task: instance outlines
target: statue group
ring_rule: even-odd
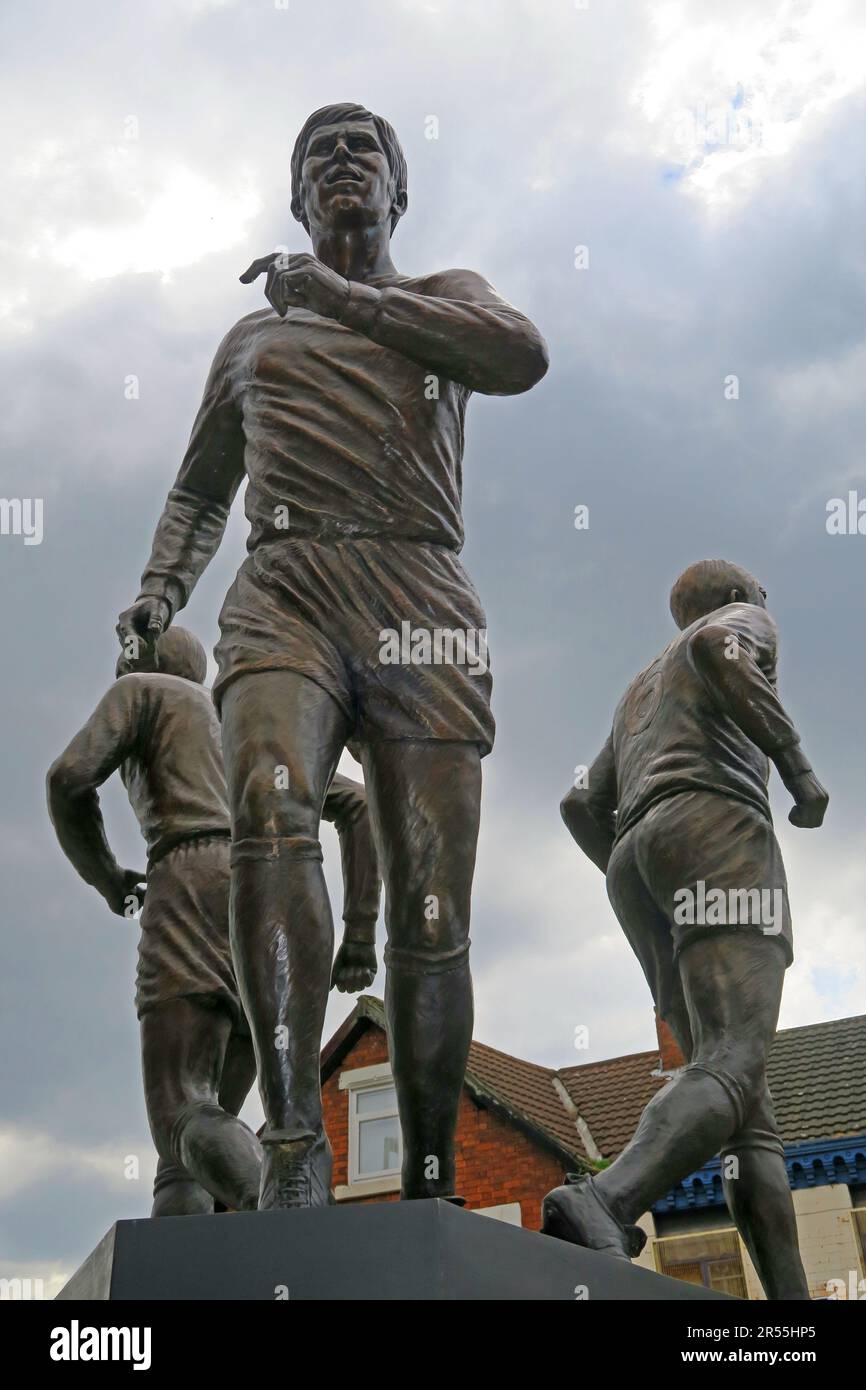
[[[114,683],[48,774],[49,808],[61,846],[80,874],[121,915],[141,905],[137,999],[146,1103],[158,1160],[153,1216],[321,1205],[331,1200],[331,1152],[321,1115],[320,1052],[328,989],[365,989],[375,976],[380,880],[385,884],[387,1030],[404,1147],[401,1198],[461,1201],[455,1179],[454,1132],[474,1018],[469,957],[470,900],[480,815],[481,762],[494,740],[484,609],[460,560],[463,417],[472,392],[501,396],[530,390],[547,371],[546,343],[531,322],[468,269],[405,277],[391,261],[390,238],[407,205],[407,164],[392,126],[360,106],[345,103],[319,109],[303,125],[292,154],[292,212],[311,237],[312,254],[274,253],[253,262],[241,281],[264,279],[265,304],[232,327],[217,351],[184,460],[160,518],[138,597],[118,618],[121,652]],[[766,791],[772,761],[793,798],[792,823],[818,827],[828,803],[776,693],[776,632],[759,582],[731,562],[701,561],[675,581],[670,606],[680,634],[627,688],[600,756],[561,804],[564,821],[581,850],[605,873],[611,904],[688,1063],[645,1110],[631,1144],[602,1174],[569,1178],[544,1200],[544,1231],[624,1260],[640,1251],[639,1216],[666,1191],[720,1151],[726,1156],[725,1197],[770,1298],[807,1299],[789,1188],[765,1070],[792,948],[786,881]],[[173,622],[220,543],[235,493],[245,478],[249,550],[220,611],[216,685],[205,692],[206,655],[198,639]],[[147,874],[121,869],[107,844],[96,789],[119,769],[148,848]],[[318,831],[323,815],[340,833],[345,929],[337,954]],[[256,1077],[266,1120],[258,1137],[237,1116]],[[335,770],[346,746],[363,765],[363,787]]]

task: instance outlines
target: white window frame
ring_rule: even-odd
[[[672,1233],[668,1235],[657,1236],[653,1239],[652,1252],[655,1271],[670,1278],[678,1278],[664,1268],[661,1247],[672,1243],[724,1235],[734,1237],[739,1260],[739,1274],[745,1290],[745,1298],[749,1298],[749,1291],[746,1248],[735,1226],[720,1226],[718,1227]],[[690,1263],[704,1263],[700,1259]]]
[[[522,1210],[519,1201],[502,1204],[498,1204],[487,1207],[480,1207],[472,1208],[473,1214],[483,1216],[522,1228]]]
[[[395,1085],[389,1063],[385,1063],[341,1072],[338,1088],[348,1092],[348,1184],[335,1189],[336,1201],[399,1191],[401,1183],[400,1168],[373,1175],[361,1174],[359,1170],[359,1118],[357,1110],[357,1099],[358,1095]],[[378,1118],[374,1115],[364,1115],[363,1119]],[[383,1111],[383,1118],[390,1115],[392,1111]]]

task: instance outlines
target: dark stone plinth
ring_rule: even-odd
[[[723,1296],[442,1202],[433,1200],[207,1216],[118,1221],[57,1297],[62,1300],[319,1300],[563,1300],[588,1299],[663,1300],[719,1299]]]

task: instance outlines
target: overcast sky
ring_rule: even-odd
[[[0,310],[2,496],[44,500],[42,544],[0,535],[3,604],[2,1011],[0,1146],[0,1275],[41,1276],[53,1291],[119,1217],[148,1214],[153,1163],[141,1092],[133,995],[137,928],[113,918],[56,847],[44,805],[43,774],[113,678],[116,613],[134,599],[155,523],[182,455],[213,350],[231,323],[265,301],[236,277],[256,254],[309,245],[289,212],[289,156],[298,127],[316,106],[356,99],[392,120],[409,162],[409,209],[394,238],[393,257],[404,274],[468,265],[538,322],[551,347],[551,372],[537,389],[516,399],[471,401],[465,461],[466,562],[487,607],[499,739],[488,760],[473,916],[478,1039],[551,1066],[575,1064],[654,1046],[651,1000],[592,866],[582,861],[558,818],[573,767],[598,752],[622,688],[672,636],[667,591],[686,563],[721,554],[759,573],[781,631],[780,690],[832,802],[821,832],[793,831],[785,792],[774,776],[774,809],[789,876],[797,949],[781,1014],[786,1027],[866,1009],[866,883],[863,728],[865,535],[828,535],[827,501],[858,490],[864,498],[866,9],[856,0],[642,3],[626,0],[290,0],[197,0],[25,5],[5,5],[0,36],[5,91]],[[220,602],[244,553],[240,511],[182,620],[213,646]],[[118,782],[103,795],[112,839],[121,862],[142,865],[142,843]],[[323,830],[328,875],[339,913],[337,840]],[[352,1007],[342,995],[329,1008],[328,1035]],[[589,1050],[574,1052],[576,1026],[589,1026]],[[126,1156],[140,1156],[140,1180],[124,1178]],[[589,529],[574,529],[577,505],[589,507]]]

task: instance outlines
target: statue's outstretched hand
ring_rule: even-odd
[[[788,814],[790,823],[801,828],[817,828],[822,824],[830,796],[811,771],[805,771],[787,781],[786,784],[796,803]]]
[[[374,943],[343,941],[340,946],[335,959],[331,979],[331,988],[336,988],[340,992],[354,993],[371,986],[377,971],[377,961]]]
[[[240,277],[241,283],[250,284],[262,273],[266,273],[265,296],[278,314],[283,318],[290,307],[305,308],[324,317],[338,319],[349,301],[350,285],[348,281],[309,253],[290,254],[281,252],[275,252],[254,261]]]

